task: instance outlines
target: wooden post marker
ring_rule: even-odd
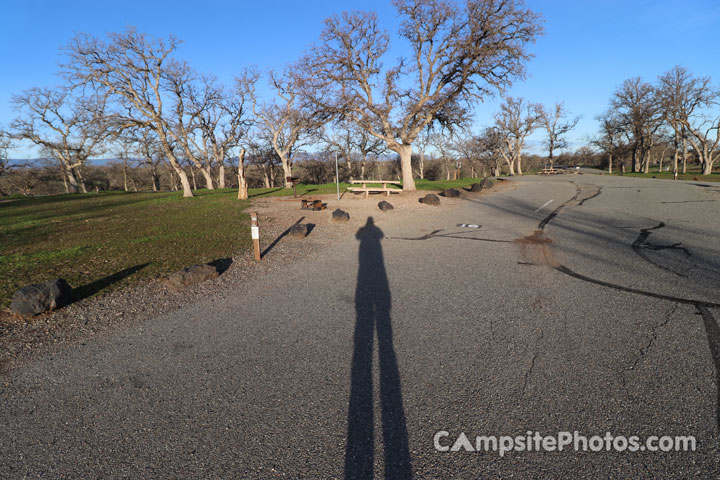
[[[253,243],[255,260],[260,262],[261,258],[260,245],[259,241],[260,237],[259,232],[259,226],[258,222],[257,213],[250,213],[251,219],[251,236]]]

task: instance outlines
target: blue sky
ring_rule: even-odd
[[[172,33],[184,41],[177,55],[198,70],[215,74],[227,82],[245,66],[254,65],[261,69],[278,68],[297,59],[318,36],[325,18],[343,10],[376,10],[384,26],[392,33],[397,31],[398,18],[389,0],[340,1],[318,0],[304,2],[279,0],[261,2],[248,0],[191,2],[154,0],[113,2],[102,0],[2,0],[0,11],[0,125],[7,126],[14,116],[9,101],[12,94],[31,87],[55,84],[59,49],[78,31],[100,36],[134,25],[141,31],[162,37]],[[716,0],[527,0],[527,6],[543,15],[546,32],[531,49],[537,57],[528,64],[528,79],[515,85],[509,94],[545,104],[563,101],[567,109],[584,117],[570,137],[575,148],[596,132],[595,116],[605,110],[612,92],[626,77],[639,76],[651,81],[678,63],[683,65],[696,75],[710,75],[716,83],[720,82],[720,64],[717,60],[717,33],[720,28],[720,3]],[[500,101],[490,98],[476,109],[476,130],[489,122]],[[15,157],[33,157],[37,152],[23,147],[13,151]],[[393,38],[399,50],[402,41]]]

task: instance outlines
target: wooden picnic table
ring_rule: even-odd
[[[385,193],[389,197],[391,193],[400,193],[402,189],[399,181],[373,180],[353,180],[349,183],[353,184],[362,185],[361,187],[348,187],[347,189],[352,192],[359,193],[365,193],[365,198],[368,198],[370,193]],[[378,184],[383,185],[380,187],[368,187],[367,184]],[[400,188],[391,188],[387,185],[395,185]]]

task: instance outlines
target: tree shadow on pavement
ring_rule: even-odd
[[[702,316],[712,358],[715,372],[716,396],[716,402],[715,406],[716,414],[716,422],[720,431],[720,329],[709,308],[700,305],[696,305],[699,314]]]
[[[351,370],[351,386],[348,413],[348,424],[345,460],[345,479],[374,479],[374,439],[373,376],[372,370],[375,330],[377,330],[380,378],[380,401],[385,475],[387,479],[412,479],[407,428],[403,405],[399,370],[393,344],[391,318],[391,295],[384,263],[381,242],[384,233],[374,224],[373,218],[369,217],[366,224],[358,230],[356,237],[359,241],[359,266],[355,299],[356,317],[354,336],[354,348]]]

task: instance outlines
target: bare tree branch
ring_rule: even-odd
[[[348,118],[400,155],[404,190],[415,190],[411,161],[412,144],[423,129],[435,121],[447,128],[464,122],[474,102],[509,87],[513,81],[524,76],[526,62],[531,56],[526,49],[542,31],[538,14],[526,9],[521,0],[468,0],[462,8],[454,2],[442,0],[397,0],[393,3],[403,19],[399,34],[411,45],[412,58],[402,59],[393,67],[383,68],[382,60],[389,47],[389,35],[379,28],[376,14],[364,12],[344,13],[326,20],[320,42],[302,62],[307,80],[307,96],[327,110]]]

